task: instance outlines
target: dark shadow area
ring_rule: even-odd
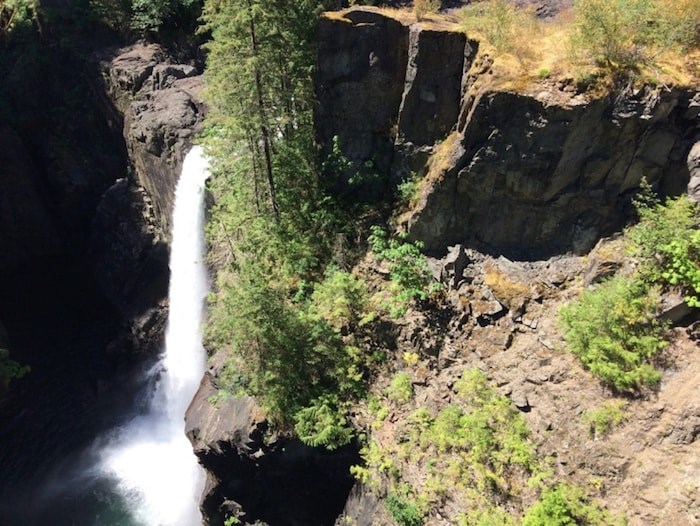
[[[89,470],[92,460],[88,453],[96,437],[126,420],[145,405],[144,395],[150,389],[145,375],[138,373],[144,366],[144,358],[121,348],[117,336],[122,328],[119,316],[100,292],[85,264],[68,258],[44,260],[0,273],[0,319],[7,330],[9,347],[13,359],[32,368],[25,377],[13,382],[9,395],[0,408],[0,525],[127,524],[119,521],[91,522],[89,516],[98,517],[109,493]]]
[[[349,471],[350,466],[361,462],[357,444],[352,444],[334,451],[306,446],[297,440],[283,441],[276,450],[265,455],[257,462],[250,458],[240,459],[235,451],[220,456],[236,463],[228,471],[230,478],[222,482],[217,492],[209,495],[203,504],[212,525],[220,525],[227,516],[236,514],[235,503],[239,503],[244,513],[240,518],[249,523],[262,521],[270,526],[332,526],[343,510],[346,501],[355,481]],[[227,508],[226,503],[234,500],[233,507]]]

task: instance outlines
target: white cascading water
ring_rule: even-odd
[[[102,470],[117,480],[120,493],[124,496],[135,521],[146,526],[198,526],[202,522],[197,503],[204,484],[204,472],[198,464],[190,443],[184,433],[184,415],[205,370],[206,358],[201,342],[204,302],[208,287],[204,253],[204,184],[209,175],[208,164],[201,147],[195,146],[186,156],[175,194],[170,262],[169,313],[161,375],[147,413],[134,420],[119,433],[119,438],[104,450]]]

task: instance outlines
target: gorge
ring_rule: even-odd
[[[595,92],[564,73],[528,76],[521,86],[500,79],[503,54],[460,27],[452,10],[419,22],[410,11],[364,7],[324,13],[309,23],[304,1],[277,11],[258,23],[265,103],[257,105],[255,61],[246,56],[249,26],[206,25],[206,31],[169,40],[155,31],[139,42],[128,31],[119,38],[98,24],[77,53],[60,48],[58,36],[74,27],[53,25],[44,14],[42,49],[53,57],[31,74],[22,60],[12,61],[20,39],[0,49],[12,73],[0,82],[0,346],[32,370],[0,393],[0,524],[142,524],[405,525],[481,524],[464,510],[487,505],[467,492],[430,426],[441,412],[462,403],[462,374],[477,368],[497,395],[529,427],[528,443],[549,463],[548,482],[530,488],[521,472],[492,478],[502,508],[516,523],[558,483],[569,483],[635,525],[696,520],[700,516],[692,488],[700,487],[697,313],[664,288],[664,316],[674,310],[670,342],[660,358],[660,386],[629,395],[605,388],[568,352],[558,320],[559,308],[615,272],[630,273],[636,267],[620,244],[621,232],[635,217],[634,200],[644,179],[662,196],[686,193],[697,201],[700,176],[700,98],[695,51],[688,54],[689,82],[632,82]],[[366,238],[376,224],[407,244],[419,242],[430,280],[441,285],[438,294],[410,299],[403,314],[395,317],[385,302],[396,264]],[[185,257],[197,277],[179,282],[174,264],[182,238],[205,250],[212,283],[205,359],[197,334],[206,290],[204,256]],[[606,433],[589,431],[588,415],[611,402],[624,405],[626,417]],[[242,36],[235,67],[218,61],[215,45]],[[193,199],[185,221],[171,220],[179,193]],[[205,163],[196,136],[213,156],[212,177],[204,194]],[[199,179],[194,187],[175,190],[179,174],[191,171]],[[174,400],[162,391],[185,377],[187,386]],[[249,124],[239,125],[225,107],[248,112]],[[175,357],[171,350],[197,348],[202,355]],[[358,312],[353,311],[355,281],[362,282]],[[329,449],[312,444],[329,428]],[[198,237],[203,221],[209,225],[207,245]],[[410,522],[411,504],[420,508],[420,522]],[[275,406],[279,392],[288,396],[289,407]],[[551,13],[566,2],[540,2]],[[226,321],[246,313],[250,323]],[[46,13],[62,3],[45,0]]]

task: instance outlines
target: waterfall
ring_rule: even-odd
[[[208,164],[201,147],[195,146],[186,157],[175,194],[170,262],[169,313],[164,353],[159,368],[162,372],[147,412],[131,421],[103,451],[101,470],[116,480],[119,492],[126,501],[134,520],[145,526],[193,526],[201,524],[198,502],[204,483],[204,474],[184,433],[184,415],[205,370],[205,353],[200,339],[207,285],[203,237],[204,217],[204,184],[209,175]]]

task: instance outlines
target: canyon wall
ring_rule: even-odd
[[[424,177],[417,207],[399,220],[412,239],[424,242],[426,251],[444,252],[448,245],[464,242],[483,251],[519,259],[543,258],[567,252],[585,253],[601,237],[621,228],[633,215],[631,199],[644,177],[662,194],[673,195],[685,190],[689,181],[688,152],[700,138],[700,92],[662,86],[623,89],[602,97],[579,92],[574,81],[558,82],[541,79],[520,92],[500,87],[492,78],[492,57],[478,53],[478,44],[451,27],[406,22],[378,10],[364,9],[325,15],[319,22],[317,90],[320,104],[316,115],[319,140],[328,153],[336,136],[343,153],[358,169],[370,162],[394,184],[415,172]]]

